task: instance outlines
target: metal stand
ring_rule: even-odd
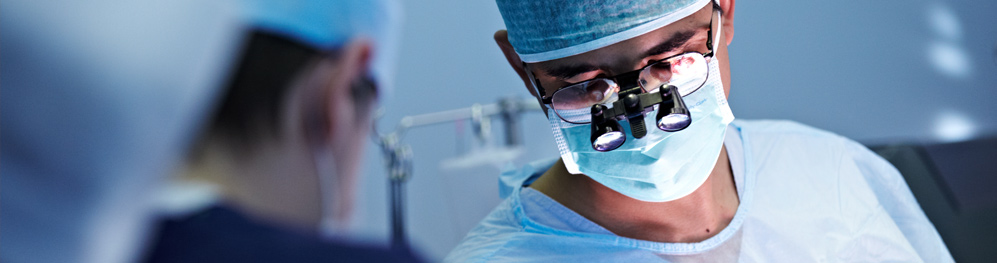
[[[391,244],[393,249],[408,249],[404,218],[404,194],[405,182],[411,177],[412,169],[411,157],[412,153],[409,146],[401,144],[401,139],[405,131],[413,128],[453,122],[460,120],[469,119],[473,122],[475,134],[482,140],[487,139],[487,134],[490,130],[490,116],[500,115],[503,123],[506,136],[506,146],[520,145],[521,141],[518,134],[518,119],[520,114],[527,111],[540,110],[536,100],[532,99],[502,98],[498,103],[484,105],[476,104],[471,107],[403,117],[394,131],[388,134],[379,134],[375,126],[372,130],[376,142],[381,148],[389,174],[391,226],[392,231]]]
[[[393,249],[408,248],[406,233],[404,229],[404,212],[402,202],[403,204],[404,188],[404,180],[396,180],[392,179],[390,183],[391,191],[391,200],[392,208],[391,206],[392,240],[391,246]]]
[[[388,135],[379,137],[377,142],[381,146],[382,152],[386,158],[386,164],[388,168],[389,178],[390,199],[391,209],[390,213],[391,219],[391,245],[393,249],[407,249],[408,246],[404,228],[404,184],[410,176],[412,170],[411,159],[411,149],[406,145],[399,145],[398,140],[397,133],[393,133]]]

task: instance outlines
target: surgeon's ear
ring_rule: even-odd
[[[536,97],[538,96],[530,80],[523,67],[523,63],[518,55],[515,51],[508,39],[508,34],[506,30],[498,30],[493,36],[499,48],[501,49],[509,64],[520,77],[526,87],[531,94]]]
[[[735,9],[735,0],[719,0],[718,2],[720,6],[722,11],[723,23],[723,29],[722,29],[727,45],[729,45],[732,41],[734,33],[734,29],[733,25]]]

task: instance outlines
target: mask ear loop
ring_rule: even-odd
[[[318,182],[318,190],[320,210],[320,219],[319,224],[316,229],[320,237],[328,239],[336,239],[345,236],[346,219],[340,220],[336,216],[345,216],[336,213],[345,211],[344,204],[337,203],[336,197],[338,185],[338,171],[333,157],[326,143],[329,138],[323,138],[322,126],[316,124],[321,123],[318,116],[310,115],[309,118],[311,125],[306,125],[307,129],[306,134],[312,155],[315,172]]]
[[[334,162],[330,157],[330,153],[326,150],[319,149],[320,145],[312,150],[314,160],[315,168],[319,183],[319,190],[321,210],[321,216],[318,228],[320,235],[325,238],[334,239],[346,234],[342,231],[345,227],[345,221],[337,219],[337,212],[343,210],[337,202],[333,195],[335,194],[338,185],[336,171],[336,166]]]
[[[317,176],[320,214],[319,225],[315,228],[321,238],[333,239],[344,234],[341,230],[345,228],[345,224],[344,220],[337,220],[335,212],[343,210],[336,202],[335,194],[337,187],[337,167],[327,146],[327,141],[331,139],[325,137],[323,117],[319,114],[313,111],[308,111],[305,115],[305,135],[307,144],[309,144],[315,172],[315,176]]]
[[[707,44],[712,44],[712,49],[711,51],[712,55],[711,59],[715,59],[716,55],[719,51],[719,42],[721,41],[719,38],[719,33],[721,32],[723,23],[722,20],[722,12],[719,10],[713,11],[717,16],[718,23],[716,32],[713,32],[713,34],[709,40]],[[715,9],[720,9],[715,5]]]

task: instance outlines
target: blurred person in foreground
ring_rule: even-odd
[[[2,183],[0,194],[0,262],[60,262],[103,263],[136,262],[146,242],[154,208],[151,194],[180,160],[216,95],[229,63],[241,26],[233,5],[227,1],[32,1],[4,1],[0,14],[0,58],[0,83],[3,95],[0,99],[0,147]]]
[[[161,222],[156,238],[147,255],[146,262],[419,262],[407,248],[392,248],[355,243],[344,238],[354,201],[358,173],[365,145],[369,140],[373,109],[389,78],[391,27],[398,14],[393,1],[245,0],[250,26],[237,63],[232,71],[216,112],[194,147],[180,175],[181,180],[211,185],[218,196],[188,206],[182,211],[174,211]]]
[[[546,112],[562,158],[538,161],[500,176],[502,201],[444,260],[454,262],[952,262],[952,257],[899,174],[893,166],[861,145],[847,138],[789,121],[735,121],[726,100],[732,84],[727,47],[733,39],[735,1],[731,0],[545,1],[496,0],[507,28],[493,35],[501,51]],[[787,63],[779,50],[758,50],[771,53],[774,59],[758,63]]]
[[[45,262],[228,261],[414,261],[407,251],[332,242],[316,234],[319,220],[335,233],[348,212],[357,159],[369,120],[366,112],[382,89],[389,57],[380,46],[391,42],[390,32],[379,29],[396,17],[384,14],[389,3],[378,1],[122,1],[9,1],[0,12],[2,39],[0,78],[3,94],[0,104],[3,187],[1,191],[0,262]],[[197,145],[196,151],[212,152],[196,155],[224,158],[218,145],[232,146],[229,141],[243,143],[244,157],[264,153],[305,163],[316,170],[282,172],[272,186],[286,191],[270,191],[264,186],[251,191],[231,190],[240,209],[208,209],[187,221],[178,220],[155,226],[154,216],[161,205],[154,196],[197,138],[213,146]],[[252,122],[229,121],[225,132],[255,134],[251,137],[198,135],[221,99],[240,101],[235,113],[250,112]],[[287,127],[300,124],[293,135],[307,136],[309,154],[286,150],[284,141],[265,136],[284,136]],[[240,92],[262,102],[233,99],[223,87],[263,88],[262,92]],[[235,184],[258,185],[262,178],[248,172],[245,179],[219,174]],[[259,135],[261,118],[279,122],[263,129],[282,132]],[[315,181],[315,174],[323,174],[323,192],[317,193],[318,183],[306,185],[300,180]],[[273,110],[274,116],[260,118],[255,108]],[[190,165],[187,170],[216,171],[219,163],[204,169],[189,168],[215,160]],[[251,167],[261,167],[262,158],[249,161]],[[329,208],[316,207],[320,197]],[[286,210],[272,212],[273,204]],[[231,72],[244,72],[233,79]],[[280,168],[274,164],[260,169]]]

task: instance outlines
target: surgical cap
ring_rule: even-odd
[[[520,0],[496,0],[499,9],[506,25],[510,42],[522,61],[528,63],[552,60],[572,56],[605,47],[649,32],[691,15],[706,5],[711,0],[620,0],[616,1],[596,0],[575,1],[571,0],[550,0],[542,1]]]
[[[369,72],[375,80],[383,93],[390,93],[393,79],[393,67],[396,54],[397,33],[401,14],[398,3],[392,0],[243,0],[247,3],[246,10],[252,28],[284,36],[321,50],[336,50],[352,39],[359,37],[371,39],[374,50]]]

